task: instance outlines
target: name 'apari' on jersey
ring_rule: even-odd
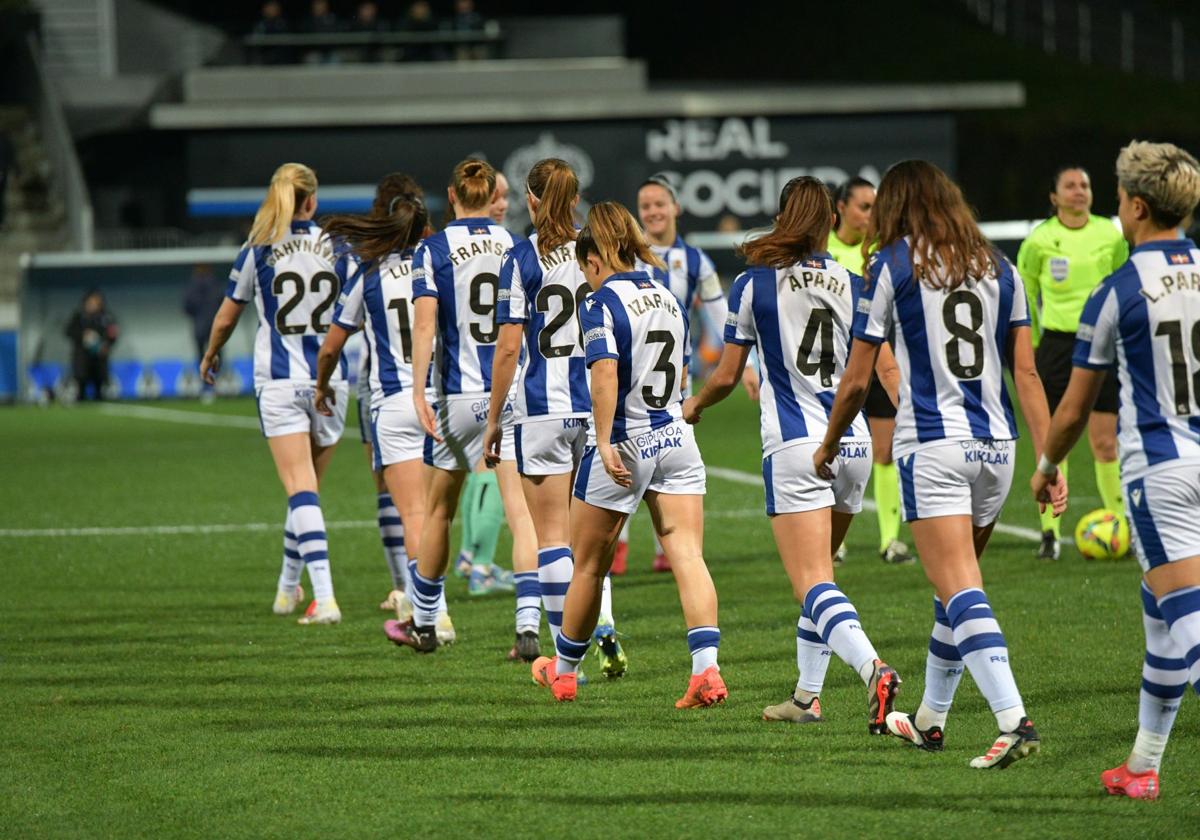
[[[376,263],[363,267],[359,266],[338,301],[333,321],[350,332],[363,327],[367,347],[363,352],[370,359],[369,376],[371,405],[381,405],[386,398],[408,392],[412,385],[412,265],[414,250],[407,250],[387,255]]]
[[[501,271],[497,322],[524,324],[526,361],[516,388],[515,419],[519,421],[526,417],[559,418],[586,416],[590,411],[591,405],[579,309],[591,290],[575,257],[575,241],[571,240],[543,255],[538,252],[536,232],[529,239],[518,242],[505,257]]]
[[[1145,242],[1133,249],[1129,261],[1098,285],[1085,304],[1080,320],[1073,360],[1075,366],[1093,369],[1116,369],[1120,386],[1119,439],[1121,478],[1124,484],[1164,467],[1200,462],[1200,250],[1188,239]]]
[[[341,286],[339,272],[344,276],[345,266],[338,263],[347,259],[313,221],[293,221],[287,234],[277,243],[258,246],[244,245],[234,263],[226,293],[230,299],[243,304],[254,300],[259,311],[254,350],[254,379],[256,388],[271,380],[315,381],[317,377],[317,357],[323,334],[328,331]],[[331,381],[345,380],[347,373],[344,354]]]
[[[588,367],[602,359],[617,360],[618,391],[611,436],[611,443],[619,443],[643,431],[664,427],[682,416],[682,391],[686,378],[684,352],[688,339],[687,321],[677,298],[642,271],[612,274],[602,286],[585,300],[581,313]]]
[[[1012,362],[1007,357],[1011,329],[1029,325],[1028,306],[1021,278],[1008,260],[1001,258],[999,276],[966,279],[955,289],[936,289],[922,284],[913,275],[910,244],[907,237],[883,248],[871,257],[871,278],[857,307],[852,336],[878,344],[895,328],[894,349],[902,373],[893,454],[898,459],[928,443],[945,440],[1012,440],[1019,436],[1012,405],[1004,385],[1003,370]]]
[[[757,347],[762,371],[760,400],[761,430],[764,457],[794,443],[823,438],[836,391],[845,370],[854,311],[862,294],[863,280],[826,255],[818,255],[787,268],[753,267],[735,278],[729,297],[729,313],[724,336],[725,342]],[[845,434],[849,437],[869,438],[865,415],[858,414]]]
[[[439,396],[450,399],[478,396],[490,392],[492,365],[498,333],[497,312],[500,267],[504,256],[520,238],[486,218],[465,218],[450,222],[446,229],[427,237],[418,245],[413,261],[413,300],[426,296],[438,299],[437,346],[434,355],[434,382]]]

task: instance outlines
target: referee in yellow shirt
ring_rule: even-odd
[[[1084,303],[1094,288],[1129,258],[1129,249],[1120,231],[1109,219],[1091,214],[1093,195],[1088,172],[1079,166],[1064,166],[1055,175],[1050,199],[1056,214],[1037,226],[1021,245],[1016,263],[1029,295],[1037,369],[1043,383],[1051,412],[1056,409],[1070,378],[1075,337]],[[1109,372],[1089,420],[1088,437],[1094,459],[1096,482],[1104,507],[1124,517],[1116,443],[1118,401],[1118,385],[1115,375]],[[1059,557],[1060,520],[1053,517],[1048,509],[1041,517],[1042,539],[1037,556],[1050,561]],[[1060,467],[1066,476],[1066,461]]]

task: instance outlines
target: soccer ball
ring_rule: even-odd
[[[1083,516],[1077,524],[1074,535],[1076,546],[1086,560],[1119,560],[1128,553],[1130,544],[1130,534],[1127,520],[1107,509],[1097,509]]]

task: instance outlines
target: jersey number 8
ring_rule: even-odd
[[[958,379],[974,379],[981,376],[984,368],[984,340],[979,331],[983,324],[983,307],[979,297],[972,292],[961,289],[947,294],[943,307],[943,321],[947,330],[952,337],[945,345],[947,367]],[[961,344],[966,344],[970,349],[971,364],[967,365],[962,362]],[[966,305],[969,323],[965,324],[958,320],[959,305]]]
[[[285,285],[292,285],[292,295],[288,300],[280,305],[276,312],[275,321],[276,330],[281,335],[295,335],[304,333],[310,328],[319,334],[329,331],[330,321],[321,318],[330,311],[340,291],[340,284],[336,275],[330,272],[322,271],[313,275],[307,288],[314,293],[320,293],[322,284],[328,283],[328,293],[311,312],[310,323],[288,324],[288,317],[301,302],[306,292],[306,285],[303,278],[297,272],[285,272],[274,277],[272,285],[273,294],[278,298],[283,294]]]

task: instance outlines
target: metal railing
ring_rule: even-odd
[[[25,86],[31,107],[36,115],[42,147],[51,167],[51,182],[63,204],[70,248],[87,252],[94,248],[94,218],[90,196],[69,128],[53,81],[42,66],[40,44],[35,34],[31,33],[19,42],[19,49],[25,53],[18,60],[23,65]]]
[[[253,33],[242,37],[241,42],[248,55],[260,63],[294,63],[302,61],[307,53],[322,53],[362,58],[369,61],[386,61],[409,58],[404,49],[416,50],[419,57],[438,57],[438,50],[447,53],[441,58],[454,58],[454,51],[466,49],[480,52],[469,57],[501,57],[506,37],[497,21],[488,20],[482,30],[463,31],[452,30],[412,31],[399,30],[324,32]]]
[[[1200,79],[1200,55],[1187,51],[1185,26],[1181,18],[1147,6],[1135,10],[1128,5],[1067,0],[963,0],[963,4],[977,21],[997,34],[1050,55],[1059,55],[1089,65],[1107,66],[1127,73],[1142,73],[1171,79],[1181,83]]]

